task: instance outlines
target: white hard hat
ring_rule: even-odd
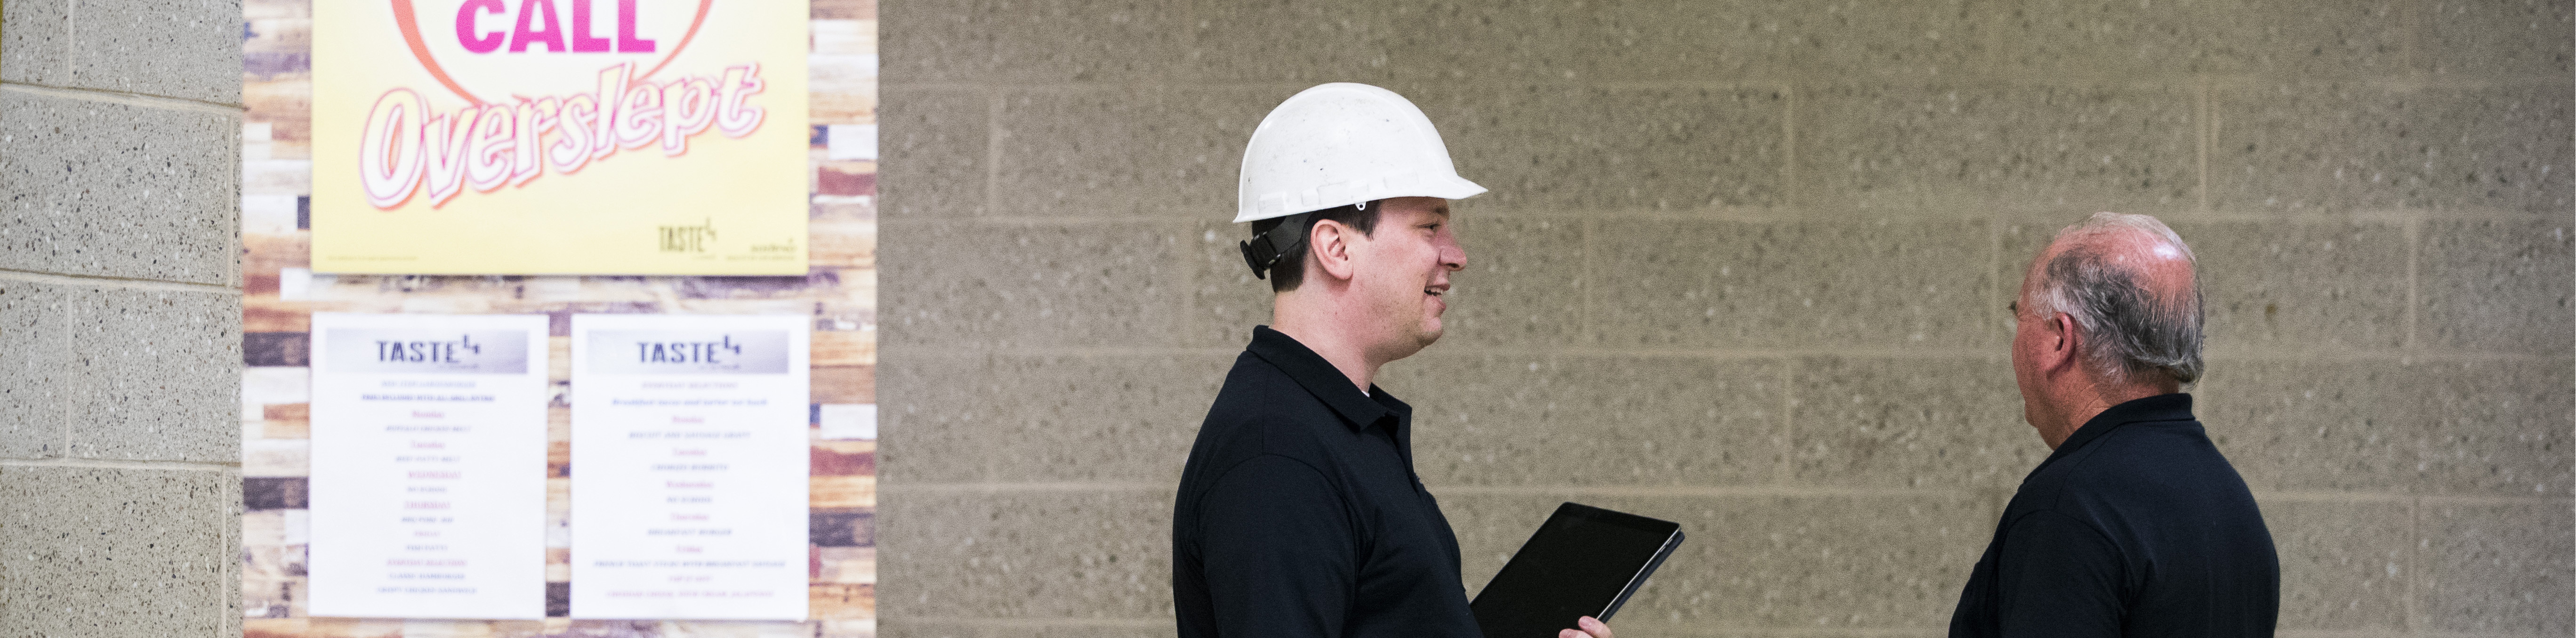
[[[1428,118],[1414,104],[1388,89],[1357,83],[1327,83],[1303,90],[1274,108],[1256,128],[1244,153],[1239,181],[1237,224],[1395,197],[1417,196],[1462,199],[1486,192],[1485,188],[1458,176],[1444,143]]]

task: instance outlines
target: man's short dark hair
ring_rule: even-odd
[[[1306,228],[1300,230],[1308,236],[1314,223],[1325,220],[1338,222],[1357,230],[1364,235],[1371,235],[1383,207],[1371,201],[1362,208],[1360,204],[1320,210],[1306,216]],[[1281,252],[1276,266],[1270,270],[1268,278],[1274,293],[1293,291],[1301,284],[1309,251],[1307,238],[1299,237],[1293,246]],[[1286,220],[1298,217],[1297,215],[1252,221],[1252,232],[1256,237],[1276,229]]]

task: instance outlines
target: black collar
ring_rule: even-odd
[[[1340,416],[1355,430],[1362,430],[1387,418],[1409,416],[1409,406],[1373,384],[1364,394],[1337,367],[1293,338],[1266,326],[1256,326],[1248,351],[1283,371]]]
[[[2113,406],[2096,415],[2079,428],[2049,456],[2050,462],[2068,455],[2087,444],[2106,436],[2112,431],[2127,423],[2197,420],[2191,412],[2192,396],[2186,393],[2175,393],[2135,399]]]

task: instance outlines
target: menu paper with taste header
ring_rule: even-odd
[[[544,615],[548,317],[541,315],[384,315],[315,313],[311,325],[312,350],[309,614],[318,617],[537,619]]]
[[[571,614],[574,618],[633,619],[803,620],[808,602],[809,318],[803,316],[583,315],[572,317]]]

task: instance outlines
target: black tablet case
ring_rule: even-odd
[[[1577,617],[1589,615],[1606,622],[1684,538],[1675,523],[1568,502],[1561,505],[1470,604],[1486,638],[1553,638],[1560,629],[1574,628]]]

